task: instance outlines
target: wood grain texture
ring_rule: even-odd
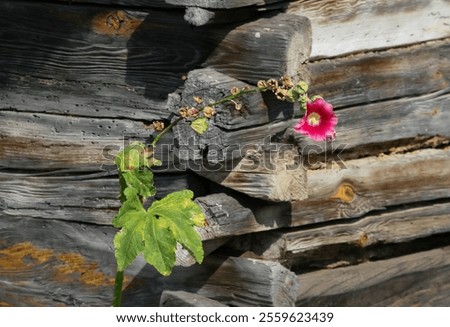
[[[395,47],[437,39],[445,38],[450,36],[450,3],[445,0],[414,1],[404,0],[394,2],[387,0],[364,1],[332,0],[322,0],[316,1],[301,0],[291,2],[287,12],[308,17],[311,21],[313,32],[313,45],[311,58],[332,57],[355,52],[365,52],[369,50]]]
[[[236,110],[234,103],[228,103],[215,106],[216,114],[209,122],[214,125],[226,130],[234,130],[247,127],[252,127],[276,121],[286,120],[294,116],[294,105],[277,100],[271,92],[264,93],[257,92],[246,94],[236,100],[241,106],[241,110]],[[177,114],[180,107],[191,107],[196,105],[193,99],[194,95],[202,97],[204,104],[210,104],[215,102],[230,94],[231,89],[235,87],[241,89],[248,87],[253,88],[254,86],[243,82],[230,76],[221,73],[211,68],[192,70],[188,75],[182,92],[177,98],[173,97],[169,103],[172,110]]]
[[[369,214],[356,221],[337,223],[320,227],[308,226],[304,229],[294,230],[274,231],[243,236],[234,240],[231,247],[244,251],[249,250],[257,254],[259,258],[267,260],[277,260],[288,266],[300,262],[304,270],[312,262],[316,268],[322,263],[322,267],[347,260],[354,253],[359,253],[361,249],[376,245],[396,244],[404,243],[434,235],[450,232],[450,203],[447,202],[390,211],[384,210],[375,214]],[[346,251],[337,251],[344,248]],[[332,251],[333,247],[338,253]]]
[[[355,266],[307,273],[298,276],[299,282],[301,286],[298,290],[296,305],[301,306],[448,306],[450,297],[450,262],[449,247],[442,248],[418,253],[391,259],[365,263]]]
[[[312,224],[337,220],[357,218],[371,212],[410,203],[449,198],[450,175],[449,166],[450,158],[449,149],[426,149],[408,153],[344,161],[345,167],[334,166],[319,170],[312,170],[307,172],[308,199],[286,203],[271,203],[239,195],[213,194],[196,199],[203,207],[209,225],[200,232],[204,240],[287,227],[307,226]]]
[[[0,269],[1,301],[14,306],[109,306],[112,299],[115,269],[115,262],[112,245],[114,231],[113,227],[104,227],[51,220],[6,217],[2,214],[0,221],[0,237],[2,241],[0,248]],[[133,268],[126,272],[132,274]]]
[[[295,77],[305,75],[302,65],[309,58],[311,49],[311,27],[308,19],[302,16],[283,14],[260,19],[238,26],[229,32],[208,57],[205,64],[223,73],[244,81],[254,84],[260,79],[276,78],[286,75]]]
[[[206,8],[227,9],[243,7],[254,5],[264,5],[279,2],[283,0],[241,0],[243,1],[237,0],[229,0],[225,1],[221,0],[198,0],[200,1],[194,0],[165,0],[169,4],[181,6],[196,6]]]
[[[161,294],[160,306],[163,307],[227,307],[220,302],[198,295],[198,294],[182,291],[166,291]]]
[[[358,217],[368,212],[390,206],[406,203],[430,200],[449,197],[449,171],[450,149],[428,149],[387,156],[373,157],[346,161],[342,167],[337,165],[329,169],[313,170],[309,171],[307,176],[309,196],[307,201],[293,203],[293,219],[301,219],[305,224],[309,215],[315,223],[329,219],[352,218]],[[322,209],[319,211],[313,209],[318,206]]]
[[[307,184],[306,178],[307,174],[302,162],[297,154],[297,149],[286,144],[276,144],[274,143],[267,147],[261,146],[247,147],[240,152],[244,154],[242,159],[236,158],[231,165],[223,164],[217,169],[213,165],[210,170],[209,168],[196,171],[196,173],[213,181],[221,185],[253,197],[276,202],[302,200],[306,199],[308,195]]]
[[[112,218],[117,214],[121,202],[118,200],[119,184],[117,174],[113,171],[100,173],[82,174],[71,174],[64,176],[54,176],[43,174],[32,174],[0,172],[0,207],[3,215],[20,218],[28,217],[32,218],[51,219],[73,221],[104,225],[111,225]],[[154,184],[158,191],[155,198],[160,199],[170,193],[183,189],[191,189],[198,195],[204,195],[204,188],[195,174],[155,174]]]
[[[0,220],[0,235],[2,242],[0,249],[0,283],[2,290],[0,294],[0,302],[15,306],[109,306],[111,302],[116,265],[113,252],[112,240],[116,230],[112,227],[50,220],[23,218],[13,218],[2,216]],[[203,264],[187,268],[176,266],[171,277],[163,277],[144,262],[141,256],[126,270],[123,304],[127,306],[158,306],[162,291],[171,290],[194,292],[230,305],[255,306],[293,306],[296,297],[297,279],[293,273],[276,263],[248,259],[208,257]]]
[[[231,130],[225,130],[210,123],[208,130],[199,136],[188,124],[179,124],[174,127],[174,136],[177,146],[174,150],[177,157],[184,161],[193,161],[190,164],[191,169],[195,171],[202,170],[206,164],[211,165],[222,162],[228,161],[233,162],[233,160],[242,158],[242,149],[253,147],[266,143],[270,143],[271,137],[277,134],[282,133],[293,123],[289,120],[279,121],[243,129]]]
[[[369,103],[429,94],[447,89],[450,85],[450,81],[448,77],[450,73],[450,64],[446,59],[450,54],[450,43],[448,38],[442,40],[423,43],[400,48],[393,48],[381,51],[363,53],[337,58],[312,61],[308,66],[311,78],[311,94],[320,94],[333,104],[335,108],[352,106]]]
[[[135,141],[146,142],[154,132],[148,125],[147,121],[113,118],[79,117],[39,113],[21,112],[7,109],[0,111],[0,116],[2,127],[0,131],[0,167],[15,169],[19,168],[27,170],[74,169],[82,171],[108,171],[115,170],[114,163],[114,156],[127,145]],[[173,154],[173,134],[169,133],[161,139],[156,148],[155,156],[164,164],[155,170],[167,172],[179,172],[186,169]]]

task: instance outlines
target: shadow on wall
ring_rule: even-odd
[[[131,36],[127,44],[128,53],[126,82],[134,86],[145,87],[145,97],[153,99],[165,99],[169,93],[173,92],[184,84],[184,79],[189,71],[201,67],[204,62],[229,31],[237,25],[222,25],[218,27],[195,27],[188,24],[184,19],[184,11],[152,11],[145,14],[141,23]]]

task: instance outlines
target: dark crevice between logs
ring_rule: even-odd
[[[412,138],[403,139],[386,142],[366,144],[356,147],[347,149],[343,148],[333,148],[332,144],[325,146],[331,149],[318,154],[313,151],[304,156],[304,163],[307,169],[311,170],[331,168],[336,164],[340,166],[343,164],[345,165],[345,161],[365,158],[370,157],[380,157],[398,154],[404,154],[413,152],[418,150],[429,149],[445,149],[449,147],[450,143],[450,137],[437,135],[435,136],[419,136]],[[293,141],[288,139],[286,142]]]
[[[320,249],[309,252],[307,256],[303,257],[297,257],[291,260],[287,257],[281,263],[297,274],[305,273],[322,269],[331,269],[345,266],[349,266],[371,261],[377,261],[404,256],[410,254],[436,249],[450,245],[450,233],[444,233],[440,234],[435,234],[430,236],[396,244],[379,244],[373,245],[363,248],[359,248],[352,244],[338,244],[321,247]]]

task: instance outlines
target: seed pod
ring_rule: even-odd
[[[163,130],[165,126],[164,127],[164,122],[160,121],[154,121],[152,124],[155,131],[159,131],[158,132]]]

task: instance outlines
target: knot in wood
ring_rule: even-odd
[[[332,198],[334,199],[338,199],[346,203],[350,203],[355,199],[356,195],[356,194],[351,184],[347,183],[342,183],[339,187],[335,194]]]
[[[110,28],[114,29],[116,31],[120,30],[120,29],[125,21],[125,16],[124,12],[120,11],[116,11],[116,12],[109,14],[106,18],[106,25]]]

